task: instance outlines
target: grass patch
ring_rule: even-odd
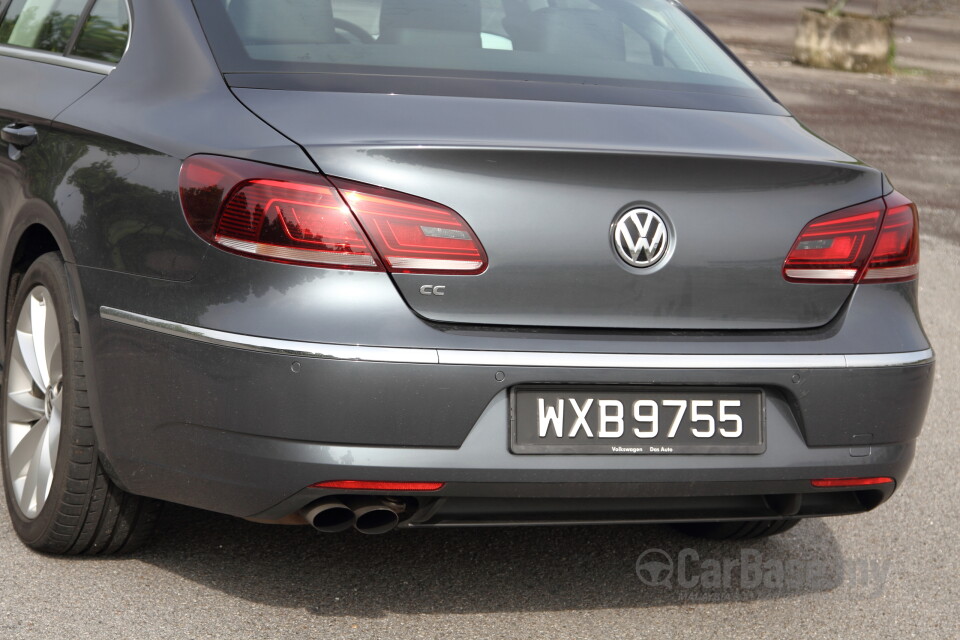
[[[934,72],[930,70],[916,67],[904,67],[893,65],[892,68],[892,73],[897,76],[914,77],[927,77],[933,75]]]

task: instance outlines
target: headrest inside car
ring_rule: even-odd
[[[338,40],[335,28],[331,0],[232,0],[228,7],[228,11],[242,41],[246,44],[331,43]]]
[[[387,44],[438,46],[481,47],[481,6],[479,0],[383,0],[381,11],[379,43]]]
[[[539,52],[572,56],[598,58],[622,61],[626,59],[626,48],[622,22],[614,14],[604,11],[585,9],[567,9],[550,7],[535,11],[526,16],[523,30],[524,36],[519,48]]]

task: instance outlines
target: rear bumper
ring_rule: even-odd
[[[430,324],[412,313],[386,275],[292,267],[213,253],[192,282],[169,282],[68,265],[81,324],[91,404],[101,455],[116,482],[131,492],[243,517],[282,518],[326,493],[309,485],[330,480],[432,481],[448,483],[437,495],[416,497],[429,509],[417,513],[424,524],[518,522],[683,520],[691,518],[768,517],[783,495],[802,495],[798,516],[863,511],[889,495],[893,485],[867,493],[812,488],[813,478],[883,476],[902,481],[910,465],[932,387],[934,358],[915,314],[915,284],[873,285],[856,290],[840,316],[823,329],[756,332],[608,332],[512,330]],[[766,452],[754,455],[514,455],[508,450],[509,390],[525,384],[572,384],[752,387],[765,392]]]
[[[420,509],[408,525],[674,520],[826,515],[868,510],[892,495],[893,484],[860,491],[815,490],[809,482],[814,478],[885,476],[901,481],[907,474],[928,399],[933,367],[933,351],[880,354],[794,356],[583,354],[384,348],[272,340],[214,331],[104,307],[96,320],[98,384],[122,385],[134,394],[100,394],[107,433],[102,447],[118,481],[132,492],[246,517],[279,519],[326,495],[344,493],[307,487],[328,480],[430,481],[448,483],[438,494],[416,496]],[[766,452],[756,455],[670,455],[666,456],[514,455],[508,450],[509,390],[514,384],[545,383],[761,386],[765,390]],[[789,501],[791,513],[782,513],[784,496],[800,496]]]
[[[419,507],[415,525],[588,522],[646,522],[708,519],[835,515],[870,510],[892,495],[895,484],[868,487],[861,491],[813,488],[811,478],[888,476],[902,482],[914,455],[914,442],[866,447],[808,447],[792,424],[787,405],[773,400],[767,423],[768,451],[752,456],[516,456],[507,451],[507,400],[505,392],[494,398],[464,443],[459,448],[423,448],[332,445],[249,435],[186,424],[168,424],[153,431],[149,451],[136,451],[131,459],[112,458],[131,491],[234,515],[278,520],[325,496],[346,494],[343,490],[310,488],[310,484],[332,480],[446,482],[438,492],[390,494],[411,497]],[[784,514],[780,505],[791,496],[799,497],[795,507]]]
[[[233,334],[102,307],[96,321],[98,376],[129,385],[138,379],[149,391],[133,406],[124,398],[105,397],[112,415],[158,421],[152,424],[186,423],[224,429],[255,436],[331,444],[401,447],[460,448],[496,397],[516,385],[543,384],[698,386],[752,387],[764,389],[768,401],[784,403],[786,420],[809,447],[858,446],[906,442],[918,437],[932,386],[933,350],[878,354],[704,354],[576,353],[379,347],[299,342]]]

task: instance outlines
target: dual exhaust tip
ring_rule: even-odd
[[[317,530],[326,533],[336,533],[344,531],[352,527],[363,534],[382,534],[393,530],[400,523],[400,514],[407,508],[404,503],[373,496],[352,496],[341,499],[329,498],[308,506],[300,512],[306,521]]]

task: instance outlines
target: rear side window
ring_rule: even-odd
[[[645,82],[676,83],[707,90],[726,89],[750,93],[760,91],[753,79],[686,13],[671,0],[270,0],[194,0],[222,69],[229,73],[305,71],[406,76],[480,77],[516,80],[630,86]]]
[[[75,46],[71,54],[80,57],[111,63],[118,63],[125,50],[131,25],[125,0],[97,0],[83,26]]]
[[[75,56],[108,63],[115,63],[119,61],[126,49],[130,30],[130,17],[127,4],[125,0],[21,0],[12,0],[0,24],[0,44],[4,44],[50,52]]]
[[[63,52],[69,41],[77,22],[88,0],[13,0],[0,26],[0,43],[53,52]]]

